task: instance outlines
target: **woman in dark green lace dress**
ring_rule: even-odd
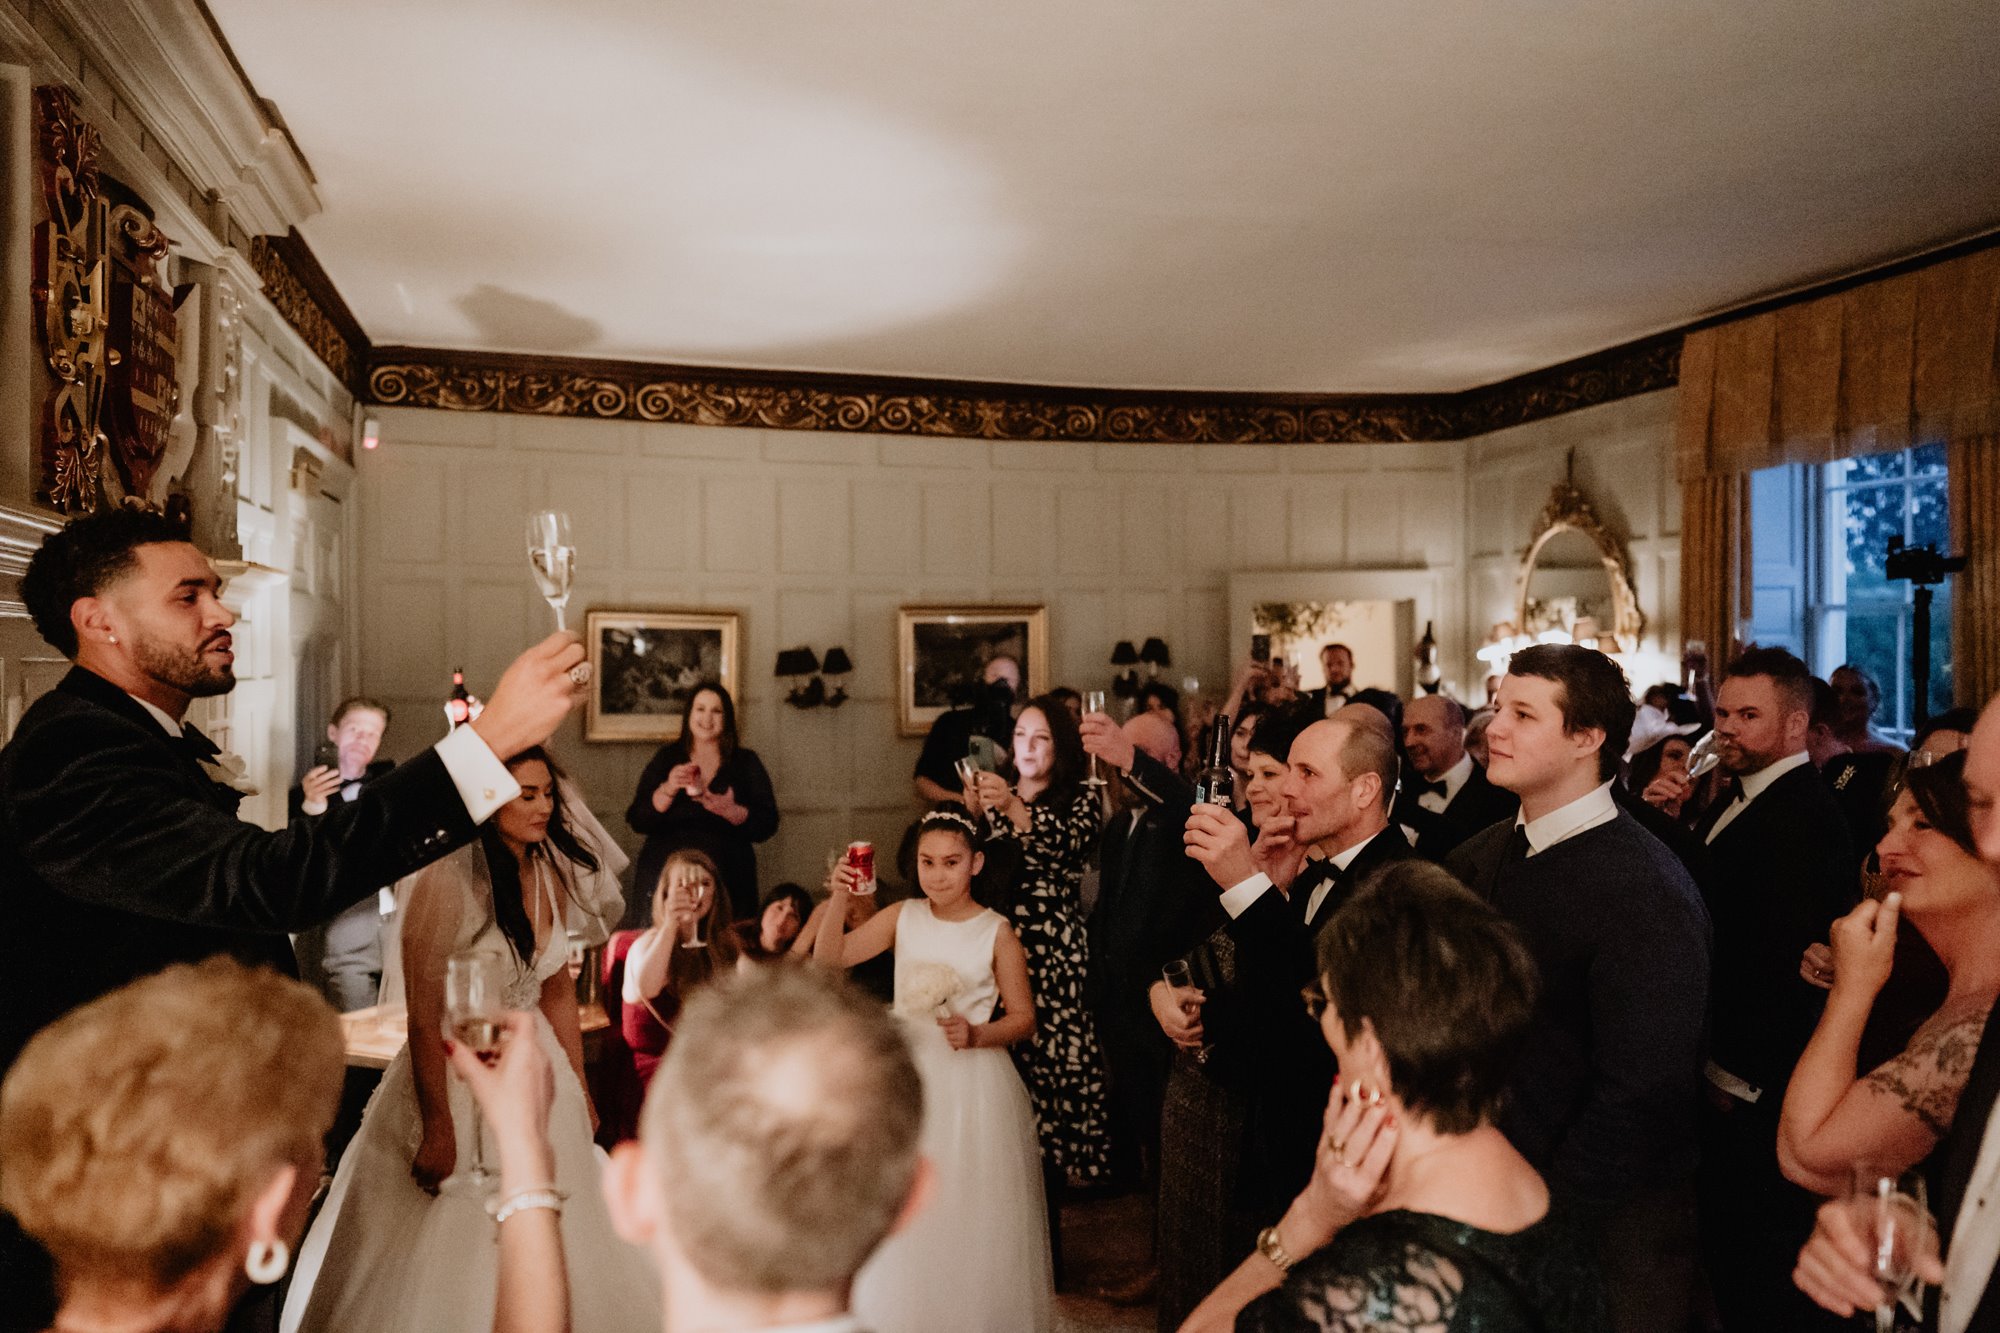
[[[1589,1235],[1550,1195],[1540,1176],[1493,1125],[1492,1118],[1532,1016],[1537,982],[1533,962],[1512,927],[1438,866],[1412,860],[1383,870],[1325,925],[1319,939],[1320,981],[1307,997],[1340,1064],[1313,1178],[1283,1216],[1259,1235],[1256,1251],[1197,1308],[1188,1329],[1333,1333],[1609,1333],[1609,1314]]]
[[[1087,941],[1080,900],[1081,877],[1099,831],[1098,803],[1083,782],[1087,763],[1075,721],[1061,702],[1046,696],[1029,701],[1015,724],[1013,755],[1019,777],[1011,790],[999,774],[981,774],[981,787],[965,791],[968,807],[985,813],[993,837],[1018,848],[1018,867],[1005,911],[1025,948],[1038,1017],[1034,1038],[1016,1047],[1016,1060],[1034,1107],[1045,1165],[1053,1186],[1094,1184],[1107,1176],[1109,1163],[1107,1086],[1098,1036],[1083,995]]]

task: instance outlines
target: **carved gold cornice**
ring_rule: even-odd
[[[294,232],[286,236],[259,236],[252,240],[249,257],[267,297],[283,319],[300,335],[314,354],[350,389],[360,394],[362,368],[367,364],[370,348],[365,334],[302,239]]]
[[[1293,395],[1238,393],[1150,393],[797,373],[734,371],[613,361],[395,347],[373,349],[364,397],[383,405],[719,426],[877,433],[992,440],[1160,443],[1301,443],[1433,441],[1463,438],[1676,384],[1680,336],[1676,333],[1464,393],[1393,395]]]

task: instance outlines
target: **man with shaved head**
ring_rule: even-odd
[[[1416,833],[1415,846],[1420,855],[1441,859],[1481,829],[1513,817],[1520,803],[1517,796],[1495,786],[1465,748],[1466,714],[1458,703],[1444,695],[1422,695],[1410,701],[1404,709],[1402,739],[1412,772],[1405,777],[1394,811],[1395,822]]]
[[[648,1250],[659,1261],[668,1333],[708,1329],[810,1329],[814,1333],[860,1333],[849,1308],[855,1277],[884,1239],[915,1216],[928,1189],[929,1166],[919,1155],[924,1090],[903,1035],[879,1002],[823,968],[763,968],[697,993],[682,1011],[673,1043],[652,1085],[642,1117],[640,1141],[619,1146],[603,1184],[614,1222],[623,1238]]]
[[[1377,710],[1351,705],[1301,731],[1291,745],[1279,812],[1267,818],[1253,848],[1243,825],[1226,806],[1195,805],[1184,836],[1189,855],[1204,866],[1217,887],[1234,948],[1236,985],[1203,1005],[1203,1033],[1221,1077],[1236,1079],[1251,1104],[1243,1173],[1251,1204],[1276,1216],[1308,1179],[1334,1070],[1324,1040],[1298,1000],[1299,992],[1314,977],[1316,932],[1376,869],[1414,853],[1386,815],[1399,764],[1388,723]]]

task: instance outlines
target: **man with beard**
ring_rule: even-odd
[[[295,968],[287,933],[317,923],[472,839],[478,825],[519,793],[502,760],[546,739],[569,712],[585,654],[575,635],[554,635],[510,664],[480,719],[321,817],[271,833],[237,819],[237,771],[182,718],[193,699],[224,694],[234,686],[233,615],[220,601],[221,580],[181,528],[159,514],[120,508],[81,518],[45,540],[22,581],[23,598],[40,634],[76,665],[57,687],[30,707],[0,757],[0,900],[8,925],[0,934],[0,1074],[34,1033],[70,1009],[166,965],[225,953],[289,973]],[[0,1235],[0,1329],[47,1326],[47,1266],[8,1223]]]
[[[1825,995],[1800,977],[1798,960],[1858,899],[1857,861],[1836,796],[1810,764],[1807,741],[1814,704],[1813,680],[1803,662],[1781,648],[1752,648],[1730,664],[1715,701],[1720,764],[1731,780],[1694,826],[1711,859],[1710,903],[1715,945],[1701,1179],[1703,1241],[1715,1302],[1726,1329],[1815,1328],[1817,1314],[1787,1280],[1790,1260],[1810,1228],[1815,1199],[1785,1179],[1776,1164],[1777,1127],[1786,1084],[1819,1018]]]

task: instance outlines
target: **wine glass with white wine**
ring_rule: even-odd
[[[1872,1240],[1872,1269],[1882,1291],[1874,1310],[1876,1333],[1893,1333],[1896,1305],[1920,1291],[1921,1284],[1915,1273],[1915,1256],[1921,1249],[1936,1249],[1935,1222],[1929,1213],[1924,1176],[1916,1170],[1897,1177],[1862,1163],[1855,1167],[1849,1201],[1863,1223],[1863,1234]]]
[[[1090,755],[1088,773],[1082,782],[1085,786],[1094,789],[1101,789],[1108,785],[1106,779],[1102,776],[1101,761],[1094,755]],[[1106,704],[1105,692],[1101,690],[1091,690],[1084,693],[1082,704],[1084,714],[1104,713]]]
[[[555,612],[558,630],[566,630],[565,609],[571,594],[575,555],[570,519],[566,512],[550,510],[534,513],[527,520],[527,548],[533,574],[541,594]]]
[[[465,1046],[485,1064],[498,1058],[505,1021],[504,983],[500,957],[492,950],[464,950],[448,957],[444,982],[443,1029],[446,1040]],[[485,1164],[483,1148],[483,1119],[476,1103],[470,1097],[474,1149],[469,1167],[456,1171],[446,1185],[477,1194],[489,1193],[499,1179]]]

